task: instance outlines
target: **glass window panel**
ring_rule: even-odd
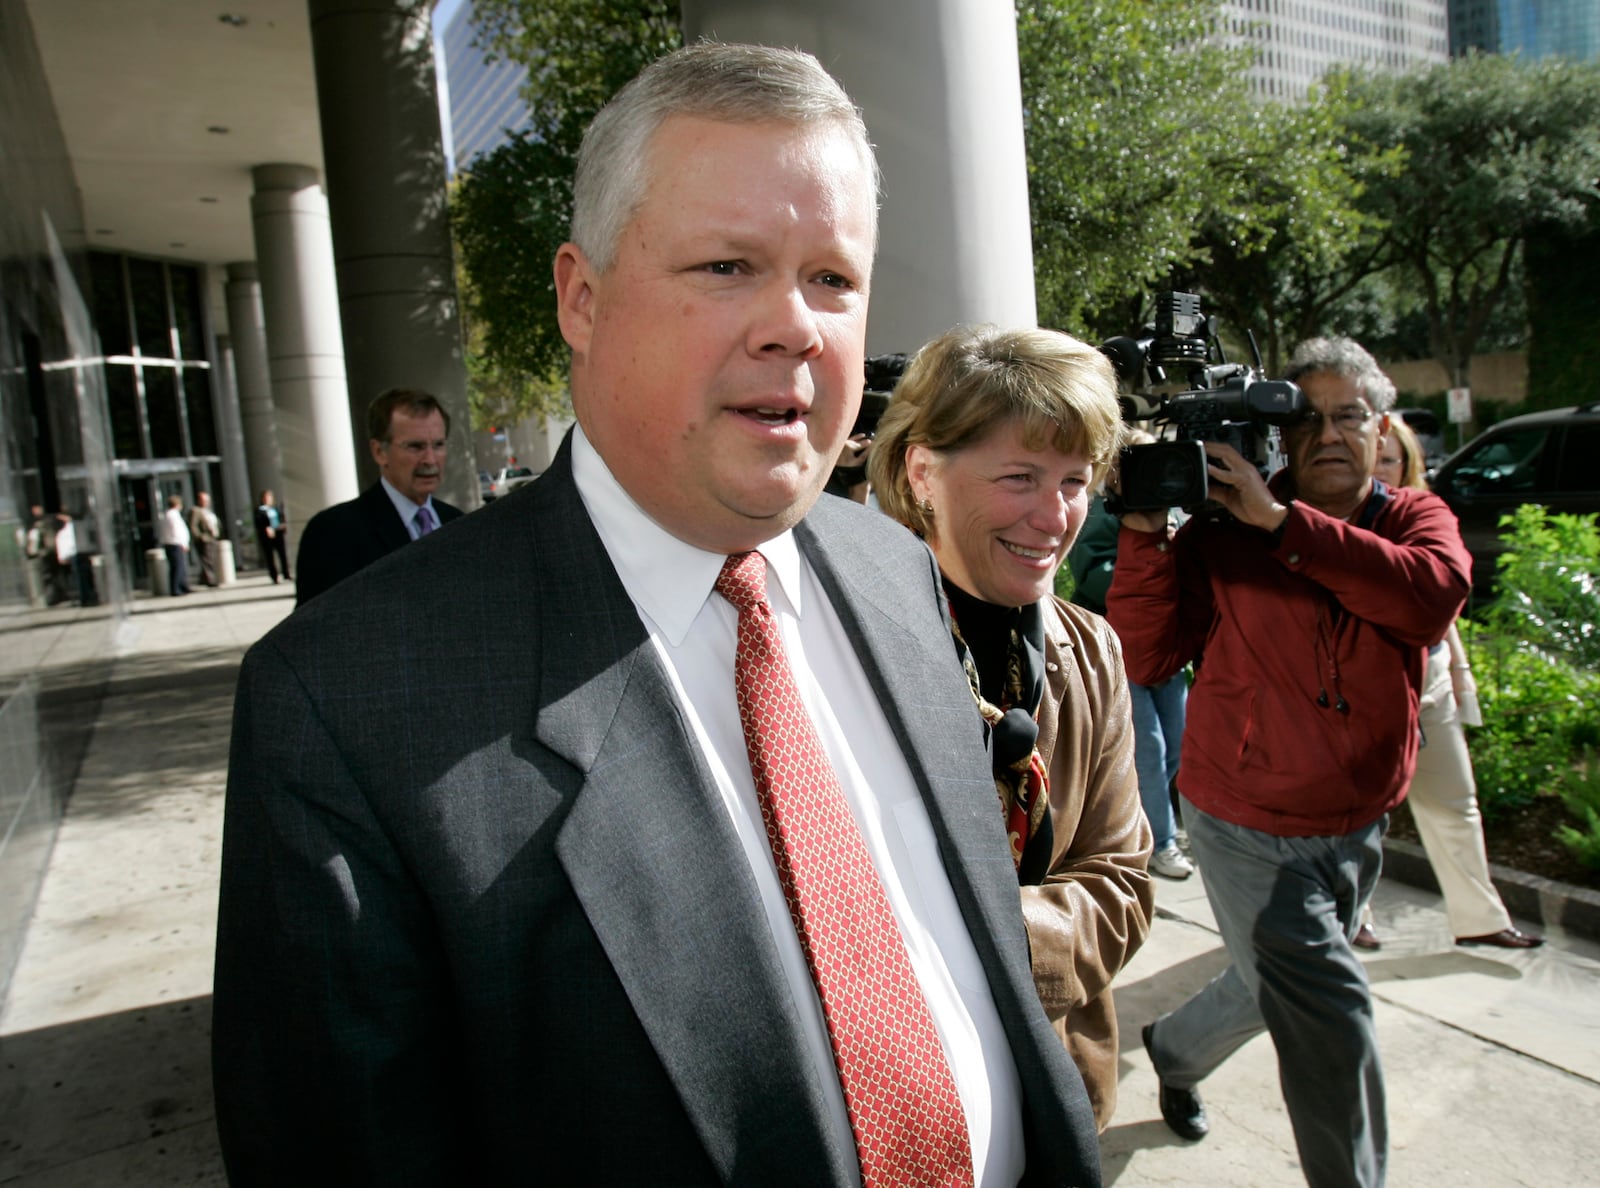
[[[140,426],[140,414],[134,379],[134,368],[130,365],[108,364],[104,367],[112,427],[114,453],[117,458],[136,459],[145,457]]]
[[[131,353],[131,329],[122,272],[122,257],[112,254],[96,252],[90,254],[90,266],[95,328],[99,336],[103,352],[108,355],[126,355]]]
[[[182,372],[182,381],[188,419],[189,437],[192,453],[196,455],[214,455],[218,453],[213,414],[209,369],[194,367],[185,367]]]
[[[141,353],[149,358],[168,359],[173,357],[164,266],[158,261],[143,260],[129,257],[127,263],[135,325],[135,337]]]
[[[1455,468],[1449,483],[1452,493],[1467,496],[1533,490],[1549,430],[1543,426],[1504,431],[1479,443]]]
[[[171,285],[173,315],[176,326],[181,357],[191,362],[208,358],[202,338],[201,287],[198,268],[169,263],[168,270]]]
[[[179,401],[177,368],[144,366],[143,372],[146,407],[149,421],[152,456],[158,458],[185,456]]]

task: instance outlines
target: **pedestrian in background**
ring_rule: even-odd
[[[1421,739],[1416,768],[1407,795],[1407,803],[1444,898],[1449,923],[1457,944],[1519,949],[1538,947],[1544,938],[1517,929],[1491,879],[1471,760],[1463,727],[1482,725],[1471,667],[1456,624],[1452,622],[1444,641],[1431,648],[1419,711]],[[1426,490],[1423,450],[1412,429],[1398,416],[1380,441],[1376,477],[1390,486]],[[1381,944],[1372,921],[1370,902],[1363,908],[1363,922],[1353,943],[1365,949],[1378,949]]]
[[[263,489],[260,495],[260,503],[255,511],[254,520],[259,554],[269,573],[273,584],[277,584],[281,578],[290,578],[287,548],[287,528],[285,518],[278,507],[272,489]]]
[[[183,501],[181,496],[174,494],[168,498],[166,509],[158,519],[156,531],[158,543],[164,552],[168,563],[169,591],[170,596],[187,595],[190,591],[187,573],[187,559],[191,542],[191,535],[183,513]]]
[[[202,490],[196,497],[196,505],[191,511],[189,517],[189,527],[194,553],[199,562],[203,584],[210,587],[218,586],[218,545],[220,538],[220,521],[211,507],[211,495]]]
[[[1178,844],[1178,821],[1172,799],[1178,771],[1187,707],[1188,673],[1180,672],[1152,687],[1129,681],[1129,689],[1140,800],[1154,837],[1149,871],[1176,881],[1188,878],[1195,868]],[[1072,601],[1103,616],[1115,566],[1120,523],[1106,508],[1103,494],[1094,496],[1082,530],[1067,559],[1074,582]],[[1148,444],[1156,440],[1148,432],[1129,430],[1128,444]],[[1174,513],[1169,511],[1169,532],[1175,530]]]

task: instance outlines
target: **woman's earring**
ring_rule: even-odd
[[[925,516],[931,517],[934,511],[933,505],[929,499],[923,498],[917,502],[918,510]]]

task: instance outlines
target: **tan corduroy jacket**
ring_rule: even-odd
[[[1021,888],[1035,983],[1046,1012],[1081,1072],[1101,1130],[1108,1124],[1116,1104],[1119,1045],[1110,982],[1145,941],[1153,912],[1154,890],[1146,869],[1153,838],[1141,807],[1135,769],[1129,695],[1119,643],[1104,618],[1053,597],[1045,605],[1046,689],[1040,711],[1039,751],[1048,769],[1054,846],[1050,871],[1042,885]]]

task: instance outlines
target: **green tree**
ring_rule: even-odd
[[[1472,54],[1429,69],[1398,76],[1365,73],[1350,80],[1354,103],[1343,125],[1352,138],[1380,149],[1404,149],[1407,167],[1390,175],[1369,178],[1362,204],[1366,214],[1384,227],[1385,249],[1426,313],[1430,353],[1442,364],[1456,387],[1470,385],[1470,361],[1494,326],[1495,316],[1520,279],[1522,252],[1536,228],[1581,230],[1600,191],[1600,66],[1552,58],[1529,63],[1514,57]]]
[[[1371,178],[1388,176],[1403,167],[1404,149],[1377,147],[1344,135],[1344,125],[1354,102],[1345,78],[1336,74],[1310,92],[1303,104],[1274,104],[1261,114],[1260,127],[1268,148],[1244,164],[1240,182],[1249,199],[1241,210],[1213,210],[1202,223],[1196,239],[1200,254],[1188,283],[1206,296],[1206,306],[1231,326],[1257,332],[1269,374],[1280,374],[1292,345],[1339,322],[1383,323],[1392,319],[1386,288],[1374,280],[1392,261],[1382,219],[1358,204]]]
[[[1594,278],[1600,274],[1600,203],[1591,203],[1590,218],[1581,232],[1540,228],[1530,236],[1526,248],[1528,311],[1530,338],[1528,345],[1528,405],[1533,408],[1551,408],[1600,400],[1600,336],[1593,332]]]
[[[1038,308],[1041,323],[1079,332],[1124,333],[1144,291],[1161,287],[1194,256],[1192,230],[1213,203],[1233,197],[1216,164],[1240,150],[1235,115],[1250,108],[1244,79],[1245,53],[1223,49],[1213,38],[1218,5],[1184,0],[1040,0],[1016,5]]]
[[[452,207],[452,222],[466,278],[463,308],[476,337],[469,337],[469,382],[478,387],[475,401],[495,423],[562,411],[568,353],[557,322],[551,266],[557,248],[567,239],[576,157],[584,129],[605,100],[649,62],[683,43],[677,4],[654,0],[475,0],[474,11],[481,44],[492,53],[529,67],[523,94],[531,114],[531,128],[473,163],[458,187]]]
[[[1253,50],[1227,47],[1218,37],[1220,6],[1212,0],[1043,0],[1016,4],[1038,301],[1041,322],[1093,336],[1125,332],[1143,313],[1146,293],[1185,283],[1211,265],[1223,247],[1243,258],[1261,249],[1286,223],[1307,251],[1323,252],[1349,238],[1360,218],[1351,205],[1357,188],[1322,110],[1303,115],[1281,105],[1252,101],[1245,73]]]

